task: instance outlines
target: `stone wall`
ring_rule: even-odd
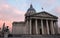
[[[26,27],[24,23],[20,23],[18,24],[14,24],[12,27],[12,34],[26,34]]]

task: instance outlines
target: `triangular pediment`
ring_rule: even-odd
[[[48,13],[49,12],[40,12],[32,15],[32,16],[36,16],[40,17],[38,16],[43,17],[56,17],[57,19],[57,17],[53,15]]]

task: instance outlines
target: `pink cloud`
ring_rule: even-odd
[[[9,5],[8,4],[4,4],[3,6],[2,4],[2,8],[6,8],[4,9],[9,8]]]
[[[60,28],[60,7],[58,6],[56,7],[55,7],[53,11],[54,11],[54,14],[55,12],[58,17],[58,25]]]
[[[22,16],[24,15],[24,12],[19,10],[15,8],[10,7],[12,6],[7,5],[3,5],[0,7],[0,9],[1,7],[0,12],[4,17],[4,15],[8,17],[9,16],[14,18],[15,20],[14,16],[19,16],[19,15]],[[17,18],[18,17],[16,17],[16,18]]]
[[[56,7],[55,10],[55,12],[60,14],[60,7]]]
[[[0,5],[0,24],[1,28],[2,26],[5,21],[6,25],[8,25],[11,31],[12,28],[12,22],[15,21],[24,21],[24,15],[25,13],[24,12],[13,7],[7,4],[2,4],[4,5]]]
[[[23,15],[26,14],[22,11],[20,11],[14,8],[13,11],[14,13]]]

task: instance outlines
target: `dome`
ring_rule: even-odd
[[[32,4],[31,4],[29,9],[28,9],[26,14],[24,15],[28,16],[33,14],[37,12],[36,11],[33,7]]]

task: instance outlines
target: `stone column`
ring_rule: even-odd
[[[36,30],[36,34],[38,34],[38,30],[37,19],[35,21]]]
[[[44,34],[44,29],[43,24],[43,20],[41,18],[41,22],[42,34]]]
[[[30,35],[32,31],[31,19],[30,20]]]
[[[58,34],[58,21],[55,22],[56,34]]]
[[[26,25],[28,26],[26,27],[27,31],[26,33],[29,34],[29,30],[28,21],[28,19]]]
[[[54,29],[53,19],[52,21],[51,19],[51,33],[54,34],[55,34]]]
[[[49,35],[49,29],[48,20],[46,20],[47,32]]]

